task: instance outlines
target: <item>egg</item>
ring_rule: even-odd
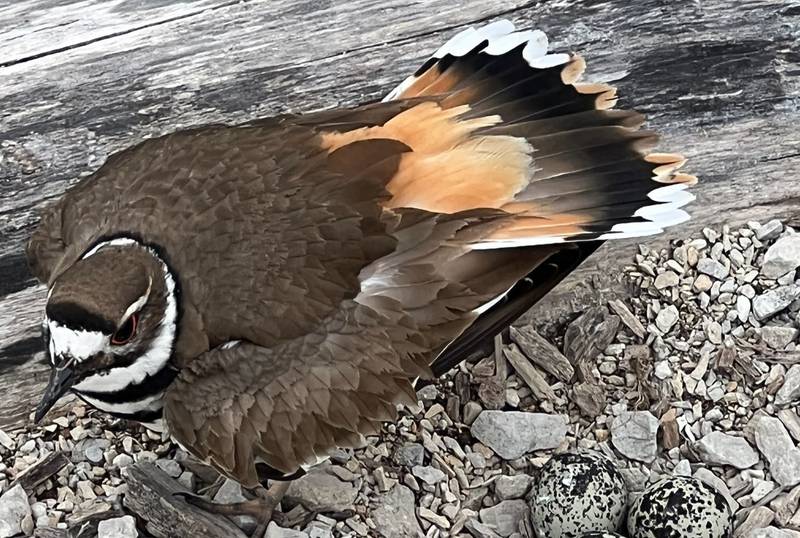
[[[620,535],[616,533],[600,532],[590,532],[582,535],[580,538],[625,538]]]
[[[582,452],[555,455],[543,466],[529,497],[532,512],[531,519],[535,533],[540,538],[579,538],[590,531],[615,531],[620,528],[624,520],[627,497],[625,482],[621,474],[607,458],[597,453]]]
[[[646,489],[642,495],[632,505],[628,518],[628,530],[631,538],[724,538],[729,536],[733,529],[732,515],[726,499],[713,487],[697,479],[687,477],[677,476],[662,480]]]

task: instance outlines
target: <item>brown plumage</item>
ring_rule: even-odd
[[[684,159],[673,154],[648,154],[658,137],[638,129],[644,119],[635,112],[608,110],[617,101],[614,89],[604,85],[574,85],[585,65],[580,57],[530,52],[541,48],[539,33],[511,34],[507,23],[499,23],[453,40],[384,102],[306,115],[290,115],[233,126],[206,126],[147,140],[110,158],[100,170],[72,189],[46,212],[27,249],[33,272],[52,288],[72,286],[69,302],[80,312],[110,316],[117,332],[140,292],[125,291],[128,281],[144,278],[113,269],[131,248],[154,259],[174,281],[178,310],[167,363],[178,377],[164,380],[163,409],[169,433],[192,453],[248,487],[259,483],[258,462],[288,475],[326,455],[335,447],[354,446],[395,416],[396,404],[414,402],[413,379],[442,373],[517,318],[606,239],[651,234],[684,218],[678,207],[688,201],[679,188],[657,191],[660,186],[695,182],[693,177],[675,172]],[[147,324],[165,309],[164,298],[142,295],[140,313]],[[131,408],[133,400],[98,394],[111,411]],[[106,242],[117,237],[134,239],[107,252],[118,261],[105,264]],[[144,361],[129,371],[155,377]],[[81,265],[80,277],[70,282],[70,269]],[[117,361],[114,347],[98,351]],[[82,296],[79,289],[92,285],[95,291]],[[127,395],[136,392],[131,385],[119,390]]]

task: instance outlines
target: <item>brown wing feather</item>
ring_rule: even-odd
[[[379,428],[379,422],[394,419],[396,403],[414,403],[409,377],[430,374],[426,364],[427,350],[410,321],[395,325],[386,325],[382,315],[371,308],[349,301],[316,332],[270,349],[246,343],[227,349],[217,348],[199,357],[182,371],[166,396],[165,415],[172,435],[198,457],[211,463],[248,487],[258,484],[257,459],[282,472],[293,473],[303,464],[311,464],[337,446],[352,446],[361,434]],[[395,303],[395,315],[402,315],[399,304]]]

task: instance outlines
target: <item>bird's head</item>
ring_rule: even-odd
[[[58,399],[70,390],[88,398],[93,394],[119,392],[166,367],[171,357],[176,335],[177,301],[175,282],[167,267],[155,251],[132,240],[118,239],[98,245],[57,277],[49,290],[43,326],[48,355],[52,368],[49,384],[36,411],[35,421],[40,421]]]

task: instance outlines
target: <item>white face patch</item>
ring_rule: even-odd
[[[62,358],[66,357],[75,359],[76,361],[81,362],[97,354],[108,350],[109,337],[101,332],[77,330],[64,326],[52,320],[45,319],[50,333],[49,347],[51,360],[55,365]]]

